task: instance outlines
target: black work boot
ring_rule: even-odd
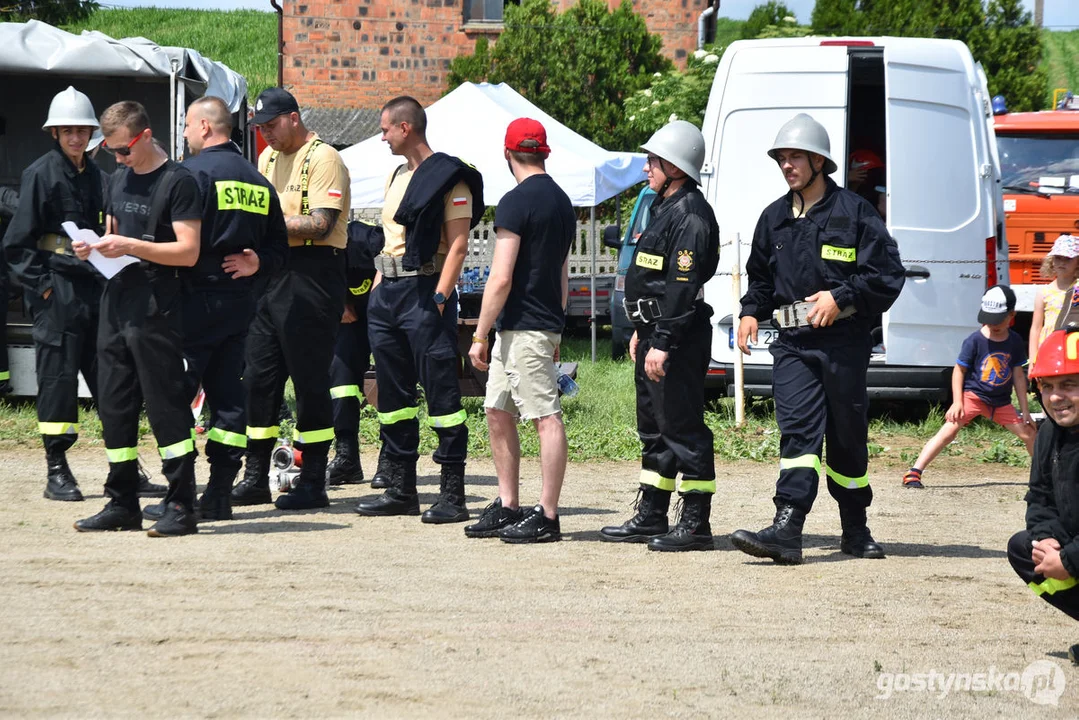
[[[328,465],[326,475],[326,483],[332,486],[348,484],[355,484],[363,482],[364,476],[360,459],[358,441],[356,437],[336,438],[334,459]]]
[[[138,464],[138,488],[137,493],[138,497],[149,498],[165,497],[168,489],[166,485],[156,484],[151,481],[150,476],[140,462]]]
[[[100,512],[93,516],[74,522],[74,528],[80,532],[142,530],[142,520],[137,505],[131,507],[113,498]]]
[[[376,489],[385,489],[390,487],[391,476],[386,463],[387,461],[384,446],[380,451],[377,468],[370,484],[371,488]]]
[[[772,525],[756,533],[744,530],[737,530],[730,536],[732,544],[739,550],[755,557],[770,558],[780,564],[799,564],[803,563],[802,550],[802,531],[806,514],[792,505],[777,505],[777,511]]]
[[[268,453],[253,453],[249,452],[246,457],[245,473],[243,478],[231,491],[231,506],[247,506],[272,503],[272,498],[269,488],[269,474],[270,458]]]
[[[60,501],[83,501],[84,498],[66,460],[66,454],[62,451],[46,451],[47,463],[47,483],[43,498]]]
[[[681,495],[682,511],[677,526],[667,534],[653,538],[647,542],[649,550],[670,552],[677,551],[714,550],[714,545],[710,525],[710,509],[712,494],[694,492]]]
[[[167,504],[164,498],[158,502],[145,506],[142,510],[142,517],[155,522],[165,515]]]
[[[313,447],[303,453],[303,463],[297,485],[291,492],[279,495],[275,502],[275,507],[280,510],[303,510],[323,508],[330,506],[326,491],[327,457],[329,448],[328,444],[321,447]]]
[[[641,484],[634,505],[637,514],[621,525],[604,527],[600,530],[601,540],[613,542],[644,543],[657,536],[666,535],[669,531],[669,524],[667,514],[672,493],[666,490],[661,490],[653,486]]]
[[[439,500],[421,515],[421,522],[432,524],[443,524],[465,522],[470,518],[465,502],[465,463],[446,463],[441,466]]]
[[[200,518],[204,520],[233,520],[231,491],[238,470],[224,467],[220,465],[211,464],[210,477],[204,492],[198,502],[197,511]]]
[[[151,537],[174,537],[194,534],[198,532],[196,512],[187,508],[182,502],[167,502],[164,514],[154,525],[150,527],[147,534]]]
[[[391,484],[382,495],[361,499],[354,511],[361,515],[371,516],[420,515],[416,484],[416,461],[400,461],[387,458],[386,465]]]
[[[883,559],[885,555],[883,549],[872,537],[867,525],[866,509],[862,507],[840,505],[842,532],[840,547],[842,553],[861,558],[872,559]]]

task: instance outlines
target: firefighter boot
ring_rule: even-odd
[[[385,489],[390,487],[390,474],[386,464],[386,459],[384,447],[380,451],[377,468],[370,484],[371,488],[376,489]]]
[[[238,469],[225,467],[219,464],[211,464],[210,476],[205,490],[198,503],[198,509],[199,517],[203,520],[233,520],[231,491]]]
[[[882,547],[874,541],[867,526],[866,509],[862,507],[840,505],[840,511],[842,530],[840,549],[842,553],[861,558],[874,559],[882,559],[886,556]]]
[[[799,564],[803,563],[802,550],[802,529],[807,514],[791,505],[777,505],[777,511],[772,525],[756,533],[744,530],[736,530],[730,537],[732,544],[739,550],[755,557],[770,558],[779,564]]]
[[[421,515],[421,522],[432,524],[444,524],[462,522],[469,520],[469,515],[465,502],[465,463],[446,463],[441,466],[440,487],[439,500]]]
[[[361,483],[365,479],[359,455],[359,445],[357,437],[337,437],[335,447],[335,457],[328,465],[326,475],[326,483],[332,486]]]
[[[647,542],[649,550],[670,552],[675,551],[714,550],[714,545],[710,525],[710,508],[712,497],[711,493],[692,492],[681,495],[682,507],[681,516],[675,528],[665,535],[654,537]]]
[[[355,509],[358,514],[368,516],[420,515],[418,496],[416,485],[416,460],[405,461],[386,458],[386,465],[390,481],[390,485],[382,495],[363,499],[358,504]]]
[[[245,472],[242,479],[231,492],[231,506],[246,506],[272,503],[272,499],[269,487],[270,452],[253,452],[250,448],[246,455]]]
[[[52,500],[65,501],[83,501],[84,498],[70,469],[64,451],[47,451],[46,455],[47,461],[47,484],[44,493],[44,498]]]
[[[297,486],[289,493],[279,495],[275,502],[275,507],[280,510],[303,510],[323,508],[330,506],[326,491],[327,459],[327,452],[319,453],[312,452],[304,452],[303,463]],[[328,446],[324,449],[328,451]]]
[[[600,531],[601,540],[615,542],[644,543],[657,536],[665,535],[670,531],[667,515],[672,491],[661,490],[653,486],[641,484],[639,488],[637,498],[634,504],[635,515],[621,525],[603,527]]]

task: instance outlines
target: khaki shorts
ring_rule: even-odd
[[[491,354],[484,406],[504,411],[519,417],[523,420],[533,420],[561,412],[554,352],[560,341],[560,334],[543,331],[504,331],[496,334],[496,338]]]

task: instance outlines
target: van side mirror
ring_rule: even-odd
[[[620,249],[622,244],[620,231],[617,225],[609,225],[604,229],[603,236],[603,243],[606,247],[611,248],[616,250]]]

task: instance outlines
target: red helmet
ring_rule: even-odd
[[[1038,352],[1035,363],[1028,375],[1033,378],[1079,374],[1079,328],[1065,330],[1058,330],[1051,333],[1042,344]]]
[[[848,169],[853,170],[858,169],[871,170],[885,167],[884,164],[878,155],[871,150],[863,149],[859,149],[851,153],[849,157]]]

